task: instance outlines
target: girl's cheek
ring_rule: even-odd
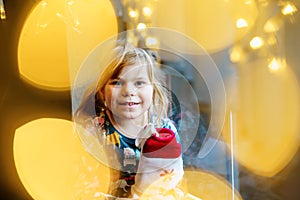
[[[107,99],[111,99],[114,91],[112,87],[108,86],[107,86],[105,90],[105,98]]]

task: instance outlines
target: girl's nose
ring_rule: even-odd
[[[131,84],[125,84],[123,87],[123,96],[127,97],[128,96],[134,96],[136,93],[136,88]]]

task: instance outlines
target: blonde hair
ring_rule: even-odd
[[[95,108],[94,114],[98,115],[101,110],[106,107],[106,106],[101,96],[105,86],[108,82],[110,80],[118,77],[124,67],[139,63],[146,64],[147,69],[148,73],[149,79],[153,87],[153,93],[152,104],[149,110],[148,115],[148,121],[155,124],[155,125],[160,126],[164,118],[167,118],[169,105],[170,95],[168,90],[165,85],[163,76],[159,69],[159,63],[155,59],[154,55],[151,54],[151,52],[141,48],[137,48],[127,44],[122,46],[118,46],[115,50],[115,55],[112,61],[105,69],[102,73],[97,81],[96,89],[92,91],[93,92],[87,95],[90,96],[83,99],[86,99],[79,108],[81,110],[88,107],[87,103],[95,102]],[[89,98],[95,98],[92,100]],[[89,113],[91,114],[91,110]]]

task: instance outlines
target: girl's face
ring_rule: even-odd
[[[106,103],[108,108],[111,112],[115,120],[115,121],[124,120],[140,120],[139,122],[143,123],[148,110],[152,102],[153,92],[153,87],[149,78],[146,65],[135,64],[124,67],[118,77],[114,79],[110,79],[104,88],[102,95]]]

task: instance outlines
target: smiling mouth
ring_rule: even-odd
[[[120,103],[120,105],[129,106],[137,105],[140,103],[134,102],[126,102],[124,103]]]

